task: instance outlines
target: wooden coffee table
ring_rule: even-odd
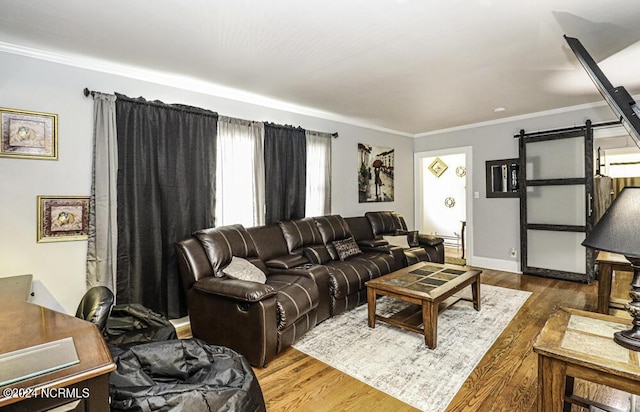
[[[472,301],[475,309],[480,311],[480,270],[473,270],[464,266],[421,262],[367,282],[368,320],[369,327],[374,328],[376,319],[401,328],[420,333],[424,333],[426,346],[432,349],[436,348],[437,342],[437,321],[438,313],[460,300]],[[381,295],[416,304],[398,313],[387,317],[376,314],[376,300]],[[463,298],[455,294],[471,284],[472,299]]]

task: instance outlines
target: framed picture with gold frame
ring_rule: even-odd
[[[52,242],[63,241],[86,240],[88,237],[89,215],[89,197],[63,196],[38,196],[38,213],[37,242]]]
[[[429,166],[428,168],[436,177],[440,177],[448,168],[448,165],[438,157],[437,156]]]
[[[58,156],[57,127],[57,115],[55,114],[5,108],[0,108],[0,128],[1,132],[0,151],[0,157],[7,157],[56,160]]]

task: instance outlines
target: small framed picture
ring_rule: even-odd
[[[38,196],[38,215],[37,242],[52,242],[61,241],[84,240],[88,238],[89,206],[89,197],[57,196]]]
[[[448,167],[448,165],[438,157],[436,157],[436,159],[430,164],[428,168],[436,177],[440,177],[440,175],[446,171]]]
[[[23,110],[19,110],[4,108],[0,108],[1,141],[0,144],[0,156],[7,157],[56,160],[58,156],[57,131],[57,114],[42,113]]]

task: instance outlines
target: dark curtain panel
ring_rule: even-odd
[[[264,149],[265,171],[265,191],[266,225],[282,220],[303,218],[305,214],[306,160],[306,138],[304,129],[266,123],[265,128]]]
[[[182,317],[187,313],[181,281],[178,273],[173,243],[188,236],[195,230],[213,226],[215,178],[217,114],[202,109],[129,98],[117,94],[116,114],[118,149],[117,208],[118,220],[117,303],[138,303],[172,318]]]

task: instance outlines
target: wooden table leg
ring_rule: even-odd
[[[566,379],[566,364],[559,360],[547,357],[539,353],[538,358],[538,391],[537,408],[538,412],[562,411],[563,409]]]
[[[422,306],[423,324],[425,339],[425,343],[427,347],[431,349],[435,349],[437,345],[437,330],[438,308],[438,304],[434,302],[427,301],[423,301]]]
[[[368,326],[371,328],[375,328],[375,322],[376,300],[376,291],[371,287],[367,287],[367,294],[368,316]]]
[[[472,294],[474,309],[478,311],[480,311],[481,307],[481,304],[480,299],[481,301],[480,287],[481,283],[478,274],[478,277],[476,281],[471,285],[472,289]]]
[[[599,262],[599,269],[598,292],[597,312],[607,314],[609,313],[609,303],[611,291],[612,283],[612,267],[610,264],[603,262]]]

